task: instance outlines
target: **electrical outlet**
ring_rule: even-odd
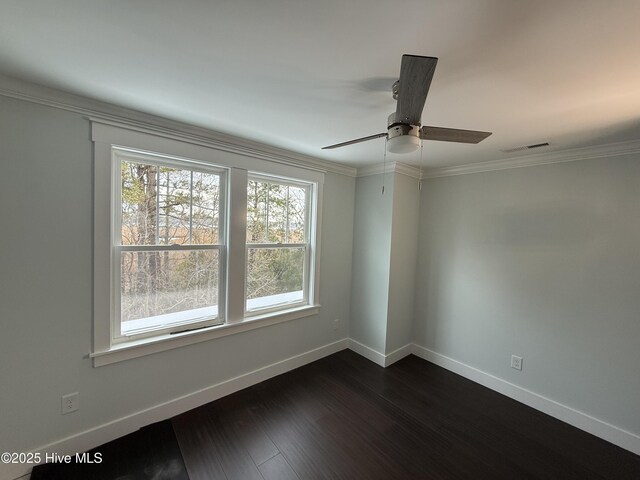
[[[523,358],[515,355],[511,355],[511,367],[518,370],[522,370],[522,366]]]
[[[333,322],[333,330],[338,330],[340,325],[340,319],[336,318]]]
[[[79,392],[75,392],[62,396],[61,412],[63,415],[79,410]]]

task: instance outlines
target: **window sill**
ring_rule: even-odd
[[[301,318],[318,314],[320,309],[320,305],[307,305],[287,310],[248,318],[241,321],[208,327],[204,329],[172,335],[166,334],[151,338],[147,338],[113,345],[109,350],[94,352],[88,356],[93,359],[93,366],[98,367],[193,344],[264,327]]]

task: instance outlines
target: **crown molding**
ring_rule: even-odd
[[[606,144],[541,153],[505,159],[454,166],[425,169],[422,178],[431,178],[469,174],[541,165],[576,161],[640,153],[640,139],[630,141]]]
[[[390,162],[385,164],[378,164],[361,167],[357,169],[357,177],[361,177],[381,174],[386,173],[396,173],[418,179],[420,179],[421,173],[420,169],[409,165],[398,162]]]
[[[6,76],[0,74],[0,95],[76,113],[85,116],[94,121],[128,127],[165,137],[178,138],[193,143],[273,162],[354,177],[358,174],[355,168],[305,155],[201,127],[96,100]]]
[[[359,177],[393,172],[420,179],[420,169],[400,162],[391,162],[384,165],[379,164],[355,168],[305,155],[201,127],[96,100],[6,76],[0,74],[0,95],[76,113],[87,117],[94,121],[123,126],[166,137],[177,138],[193,143],[273,162],[354,177]],[[640,153],[640,140],[631,141],[576,148],[462,165],[431,168],[425,168],[422,173],[422,178],[433,178],[460,175],[575,161]]]
[[[414,178],[419,180],[422,176],[422,172],[420,168],[415,167],[405,164],[396,161],[395,166],[395,172],[400,174]]]

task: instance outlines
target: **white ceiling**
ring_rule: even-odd
[[[322,146],[386,131],[386,116],[396,109],[389,88],[398,75],[402,53],[440,57],[423,115],[424,125],[493,131],[493,135],[479,145],[424,142],[424,166],[450,166],[517,156],[500,150],[549,140],[547,151],[636,139],[640,137],[640,0],[377,0],[216,0],[126,0],[98,1],[76,0],[1,0],[0,5],[0,73],[63,90],[353,166],[380,163],[384,149],[383,139],[330,151],[321,150]],[[418,165],[419,153],[388,158]]]

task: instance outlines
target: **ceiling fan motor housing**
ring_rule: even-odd
[[[420,132],[420,125],[411,125],[404,123],[395,122],[396,113],[395,112],[388,116],[388,136],[387,147],[389,152],[394,153],[409,153],[418,149],[421,145]]]

